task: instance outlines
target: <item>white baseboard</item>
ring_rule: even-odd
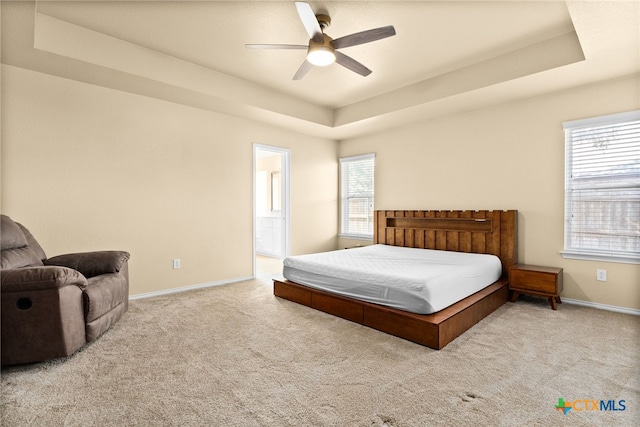
[[[572,299],[561,297],[563,303],[567,303],[572,304],[594,308],[604,310],[617,312],[639,316],[640,316],[640,310],[636,309],[629,308],[597,303],[579,300]]]
[[[240,282],[253,279],[252,275],[246,277],[236,278],[228,280],[218,281],[205,283],[170,289],[134,295],[129,297],[129,300],[133,300],[173,294],[188,291],[205,288],[219,286],[234,283]]]
[[[218,281],[176,288],[134,295],[129,297],[129,300],[141,299],[184,292],[199,289],[218,286],[240,282],[253,279],[255,277],[249,276],[226,280]],[[562,297],[562,301],[565,303],[578,305],[598,309],[640,316],[640,310],[586,301],[573,299]]]

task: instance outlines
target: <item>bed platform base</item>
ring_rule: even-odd
[[[509,267],[517,262],[517,211],[385,211],[379,210],[374,212],[374,243],[417,248],[492,254],[499,257],[503,266],[503,275],[498,281],[468,297],[438,312],[426,315],[411,313],[334,294],[285,280],[274,279],[274,295],[429,347],[439,350],[508,301],[509,297],[508,282]]]
[[[503,279],[439,312],[427,315],[417,314],[348,298],[315,289],[286,280],[281,281],[274,278],[274,295],[363,325],[434,349],[440,350],[460,335],[508,301],[508,282]]]

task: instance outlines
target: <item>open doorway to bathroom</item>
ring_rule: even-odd
[[[290,152],[286,149],[258,144],[254,144],[254,277],[260,277],[264,276],[279,277],[282,273],[282,261],[289,253],[289,224]]]

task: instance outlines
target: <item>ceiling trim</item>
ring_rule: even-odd
[[[585,59],[577,34],[573,32],[549,39],[505,54],[416,83],[397,90],[344,107],[336,109],[334,125],[336,127],[377,116],[387,114],[407,108],[440,100],[464,93],[582,61]]]
[[[333,113],[331,109],[311,104],[288,96],[256,84],[222,73],[104,34],[47,15],[36,11],[34,29],[34,48],[51,53],[174,86],[229,102],[238,103],[261,110],[268,111],[325,126],[331,127],[333,123]]]
[[[34,48],[69,58],[195,92],[212,98],[208,104],[216,104],[221,112],[228,112],[229,105],[241,104],[245,108],[235,108],[235,114],[246,114],[255,109],[249,116],[282,115],[324,127],[335,128],[381,116],[482,88],[584,60],[584,55],[575,31],[545,40],[532,45],[413,84],[397,90],[333,110],[295,99],[259,85],[240,79],[101,33],[47,15],[36,11],[34,27]]]

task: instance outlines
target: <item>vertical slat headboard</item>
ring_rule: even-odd
[[[417,248],[493,254],[501,259],[503,266],[503,276],[506,276],[509,267],[517,262],[517,210],[483,210],[471,211],[453,210],[449,211],[439,210],[414,210],[400,211],[378,210],[374,212],[374,243]]]

